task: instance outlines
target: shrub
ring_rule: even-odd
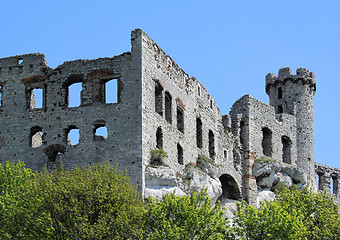
[[[164,161],[168,156],[166,152],[161,148],[158,148],[151,150],[151,160],[150,165],[155,166],[164,165]]]
[[[215,164],[211,159],[206,156],[202,154],[199,154],[197,160],[197,164],[206,163],[213,165],[215,165]]]
[[[2,205],[2,216],[11,216],[6,218],[12,226],[13,230],[0,225],[1,232],[1,239],[11,238],[30,239],[127,239],[140,237],[143,224],[142,217],[144,207],[140,196],[135,188],[130,185],[128,178],[115,168],[104,165],[100,167],[95,166],[82,169],[76,168],[71,171],[61,169],[60,171],[35,173],[33,178],[25,181],[27,170],[22,166],[10,165],[9,169],[13,168],[17,169],[16,179],[26,188],[19,188],[14,192],[13,197]],[[9,208],[6,206],[14,206]]]
[[[223,212],[218,204],[214,206],[211,205],[211,202],[205,189],[198,193],[194,192],[187,196],[180,197],[175,195],[174,193],[163,195],[163,200],[154,200],[150,198],[147,199],[146,211],[144,216],[145,224],[145,239],[163,239],[167,240],[174,239],[233,239],[228,237],[228,229],[229,229],[227,221],[223,216]]]

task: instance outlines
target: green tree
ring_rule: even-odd
[[[229,239],[228,234],[228,222],[223,216],[223,212],[218,204],[212,206],[206,190],[202,190],[199,194],[195,192],[191,193],[190,196],[185,196],[181,197],[177,196],[173,193],[164,195],[162,200],[154,200],[150,198],[147,199],[146,211],[144,215],[145,225],[145,238],[150,239]]]
[[[243,202],[238,203],[238,209],[234,221],[234,233],[242,239],[296,239],[340,239],[340,221],[337,206],[334,202],[331,196],[322,192],[316,193],[307,188],[299,192],[295,187],[288,189],[283,187],[277,192],[276,199],[270,202],[264,201],[258,209]]]
[[[51,172],[45,171],[33,174],[21,165],[9,165],[4,172],[7,178],[11,177],[19,187],[13,189],[6,184],[1,183],[0,188],[8,188],[12,197],[4,204],[11,207],[2,207],[2,214],[7,222],[8,228],[1,226],[1,239],[9,238],[14,239],[128,239],[141,237],[143,227],[142,216],[144,207],[140,195],[134,187],[130,185],[128,178],[116,169],[106,165],[99,167],[76,168],[72,171],[62,170]],[[12,175],[8,170],[14,168],[16,172]],[[10,231],[9,227],[13,227],[14,231]]]

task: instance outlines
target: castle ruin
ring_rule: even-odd
[[[22,160],[26,165],[34,170],[55,169],[62,161],[64,168],[106,163],[113,165],[118,164],[119,168],[126,170],[132,184],[137,185],[140,191],[145,192],[148,187],[148,179],[146,173],[150,160],[152,149],[162,148],[169,154],[166,163],[174,172],[181,174],[191,161],[195,165],[198,155],[204,155],[210,158],[217,166],[211,176],[219,180],[222,194],[232,199],[244,199],[256,206],[256,198],[260,179],[253,175],[253,166],[257,159],[265,157],[277,160],[281,170],[292,177],[295,184],[304,185],[308,183],[313,187],[333,193],[336,199],[340,199],[339,184],[340,170],[323,165],[314,162],[314,138],[313,97],[316,91],[316,79],[314,73],[302,68],[296,70],[296,74],[292,74],[289,68],[280,69],[277,77],[271,73],[266,76],[265,89],[269,97],[270,105],[263,103],[249,95],[245,95],[234,103],[229,115],[222,115],[216,103],[202,84],[193,77],[188,76],[157,44],[140,29],[131,32],[131,51],[111,58],[103,58],[92,60],[78,60],[66,62],[54,69],[48,66],[43,54],[28,54],[0,59],[0,162]],[[81,83],[80,106],[69,106],[69,90],[71,85]],[[113,102],[107,100],[106,88],[109,82],[114,82],[116,98]],[[79,130],[79,143],[73,145],[68,135],[72,130]],[[43,100],[40,106],[35,105],[34,90],[40,90]],[[100,128],[107,128],[107,136],[102,136],[96,132]],[[298,171],[302,172],[304,177],[294,178]]]

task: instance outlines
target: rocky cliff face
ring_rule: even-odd
[[[226,208],[225,213],[228,218],[232,218],[236,210],[236,201],[241,200],[241,194],[237,188],[232,189],[234,185],[230,184],[227,187],[233,191],[225,191],[221,183],[220,170],[218,165],[208,161],[198,161],[197,164],[191,163],[186,165],[183,171],[176,171],[166,165],[154,166],[150,165],[146,167],[145,176],[146,187],[145,196],[160,199],[166,193],[175,192],[178,196],[183,196],[193,191],[199,192],[205,187],[213,203],[220,201],[222,207]],[[257,194],[258,204],[263,200],[272,201],[275,197],[274,191],[281,186],[291,187],[294,183],[300,189],[306,187],[307,180],[303,172],[298,169],[293,167],[289,167],[284,164],[266,159],[263,161],[257,161],[253,167],[253,175],[256,179],[257,185]]]

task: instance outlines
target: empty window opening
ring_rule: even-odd
[[[224,159],[227,160],[228,156],[228,152],[225,148],[224,150]]]
[[[336,195],[338,194],[338,184],[339,186],[338,177],[336,176],[332,176],[332,186],[331,190],[332,188],[332,193]]]
[[[290,138],[286,136],[282,136],[283,152],[282,159],[283,157],[283,162],[286,163],[291,164],[291,142]]]
[[[32,148],[36,148],[41,146],[43,142],[43,135],[42,128],[38,126],[34,126],[36,127],[32,127],[30,131],[30,145]]]
[[[179,144],[177,144],[177,150],[178,162],[181,166],[182,165],[184,164],[183,159],[183,149],[181,145]]]
[[[213,102],[214,101],[210,100],[210,108],[213,109]]]
[[[278,99],[282,99],[283,95],[282,87],[278,87]]]
[[[71,107],[77,107],[81,105],[81,99],[82,83],[80,82],[79,82],[71,84],[68,88],[68,106]]]
[[[163,148],[163,135],[161,127],[158,127],[156,133],[156,148]]]
[[[79,142],[80,137],[79,130],[77,127],[73,126],[69,128],[67,132],[67,137],[66,135],[67,139],[66,138],[68,145],[73,145],[73,146],[78,144]]]
[[[202,122],[199,117],[198,119],[197,117],[196,122],[196,138],[197,146],[198,148],[202,148]]]
[[[29,108],[32,109],[39,108],[43,108],[43,97],[44,99],[43,93],[43,89],[41,88],[34,88],[29,91]]]
[[[198,96],[202,95],[201,94],[201,90],[199,86],[198,87]]]
[[[214,135],[213,133],[210,129],[209,132],[209,157],[212,159],[214,159],[215,155],[215,150]]]
[[[278,114],[283,113],[283,106],[282,105],[278,105],[277,108],[277,113],[280,113]]]
[[[240,200],[241,198],[241,193],[239,188],[235,180],[231,175],[227,174],[224,174],[219,177],[222,187],[222,193],[218,200],[222,201],[224,199],[229,199]]]
[[[321,173],[317,172],[317,189],[320,190],[321,190],[321,175],[320,177]]]
[[[245,125],[243,121],[241,121],[240,124],[240,142],[242,146],[244,143],[244,139],[245,141],[244,137],[245,139]]]
[[[106,140],[108,135],[107,127],[106,126],[106,122],[103,120],[98,120],[93,124],[94,126],[93,132],[94,136],[94,141]]]
[[[266,128],[262,128],[263,137],[262,140],[263,155],[270,157],[272,157],[272,131],[270,129]]]
[[[177,128],[180,132],[184,133],[184,113],[182,109],[178,107],[177,108]]]
[[[104,84],[104,89],[105,103],[118,103],[118,86],[117,79],[113,79],[108,81]]]
[[[170,94],[168,93],[170,92],[165,92],[165,120],[169,123],[171,124],[172,122],[172,98]]]
[[[18,60],[18,64],[22,64],[23,63],[23,59],[21,58],[19,59]]]
[[[45,148],[44,151],[45,154],[51,162],[58,163],[62,163],[64,158],[65,148],[64,146],[58,144],[54,144]]]
[[[162,116],[163,116],[163,87],[157,82],[156,81],[155,90],[155,111]]]

